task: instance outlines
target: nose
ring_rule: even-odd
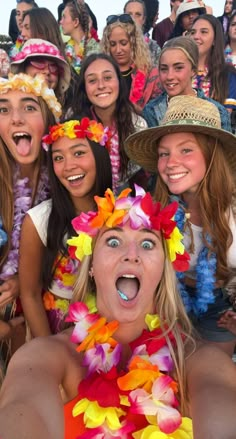
[[[122,259],[123,259],[124,262],[131,262],[137,264],[139,264],[141,261],[139,254],[138,247],[135,241],[127,245]]]
[[[12,110],[12,123],[15,125],[20,125],[24,123],[24,118],[23,114],[21,110],[15,108],[15,109]]]
[[[170,168],[176,166],[178,166],[179,162],[179,160],[177,154],[173,153],[169,153],[167,163],[167,167]]]
[[[167,75],[166,76],[168,80],[169,78],[169,80],[173,78],[173,69],[171,68],[170,67],[167,71]]]
[[[78,166],[75,162],[74,159],[73,159],[69,157],[65,157],[64,160],[64,170],[66,171],[70,171],[77,167]]]
[[[103,78],[100,78],[98,81],[98,87],[99,89],[103,89],[105,87]]]

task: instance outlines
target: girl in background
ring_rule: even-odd
[[[105,54],[91,54],[84,62],[81,71],[78,89],[73,101],[72,106],[75,113],[94,118],[102,122],[104,126],[108,126],[112,133],[110,150],[110,154],[112,169],[112,185],[116,195],[127,185],[133,185],[135,181],[141,185],[146,185],[146,176],[138,167],[128,160],[127,156],[124,150],[124,142],[128,135],[147,126],[145,120],[137,114],[132,104],[128,99],[119,67],[111,57]]]

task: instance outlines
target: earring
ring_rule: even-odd
[[[92,266],[89,270],[89,275],[92,280],[94,276],[93,268]]]

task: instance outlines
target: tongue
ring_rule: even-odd
[[[122,277],[117,280],[116,286],[119,291],[122,295],[126,297],[125,301],[126,300],[131,300],[135,298],[137,296],[139,288],[139,284],[137,279],[124,278]]]
[[[29,139],[25,137],[22,138],[21,137],[16,145],[17,152],[22,156],[26,156],[30,153],[31,147],[31,143]]]

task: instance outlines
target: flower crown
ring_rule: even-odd
[[[50,128],[49,134],[45,135],[42,140],[43,141],[42,145],[45,150],[48,150],[48,146],[54,142],[61,137],[67,137],[71,139],[88,137],[87,138],[109,149],[111,136],[111,133],[108,127],[104,127],[101,123],[99,123],[95,120],[91,120],[85,117],[80,120],[71,120],[64,123],[59,123],[51,127]]]
[[[44,75],[37,75],[33,77],[23,73],[20,73],[15,75],[9,73],[8,79],[0,78],[0,94],[4,94],[12,90],[17,90],[21,91],[25,93],[31,93],[36,96],[40,96],[43,98],[47,105],[54,115],[55,119],[58,120],[61,115],[62,111],[61,106],[56,97],[53,90],[49,88],[43,76]]]
[[[145,228],[154,230],[161,231],[167,246],[168,256],[176,271],[184,271],[188,269],[189,263],[189,256],[184,247],[181,241],[183,237],[178,228],[173,218],[178,208],[178,203],[174,202],[162,209],[160,202],[153,203],[150,193],[146,193],[141,187],[135,185],[136,194],[135,197],[127,196],[132,191],[129,188],[122,191],[120,195],[116,198],[109,188],[105,193],[105,198],[95,196],[94,198],[98,208],[97,212],[91,211],[87,213],[82,213],[77,217],[72,220],[72,225],[79,236],[73,237],[66,242],[69,244],[69,253],[72,258],[76,258],[82,261],[85,255],[92,255],[92,239],[104,225],[109,228],[125,225],[129,221],[132,229],[138,229],[142,224]]]

